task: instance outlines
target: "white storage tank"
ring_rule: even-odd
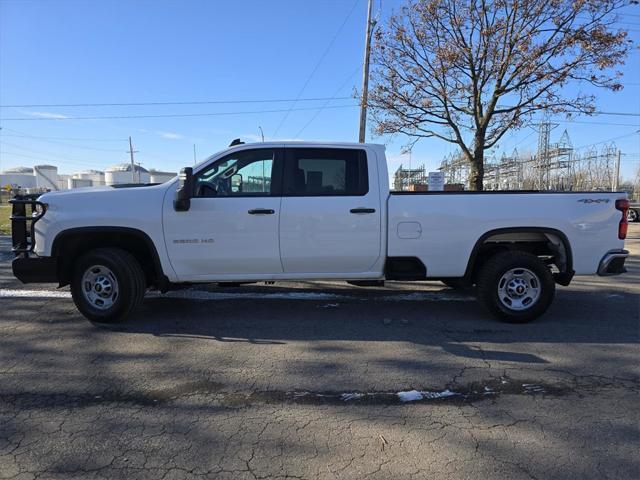
[[[150,183],[164,183],[174,178],[177,174],[174,172],[168,172],[151,169],[149,170],[150,178]]]
[[[68,179],[68,187],[69,189],[86,187],[90,187],[92,186],[92,182],[90,179],[74,178],[73,177]]]
[[[97,170],[87,170],[75,173],[72,178],[87,180],[91,181],[92,186],[100,186],[105,185],[105,173],[101,171]]]
[[[58,186],[59,190],[63,190],[68,188],[68,181],[71,177],[71,175],[65,174],[58,174]]]
[[[36,179],[36,187],[43,189],[50,190],[58,190],[58,170],[56,166],[50,165],[37,165],[33,167],[33,174]]]
[[[110,166],[105,172],[105,183],[110,186],[119,184],[140,183],[149,183],[150,178],[149,171],[139,165],[135,165],[135,173],[134,178],[132,178],[131,167],[131,163],[124,163]]]
[[[0,188],[4,188],[8,185],[15,187],[25,188],[32,188],[36,187],[36,180],[33,174],[33,169],[29,167],[15,167],[4,170],[6,171],[0,173]]]

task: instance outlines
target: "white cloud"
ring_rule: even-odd
[[[157,131],[149,130],[145,128],[139,128],[138,131],[144,133],[155,135],[165,139],[174,140],[180,140],[185,138],[184,135],[175,132],[161,131]]]
[[[184,136],[180,134],[173,132],[157,132],[157,134],[161,136],[163,138],[173,140],[179,140],[184,138]]]
[[[40,118],[55,119],[65,119],[69,118],[68,116],[61,114],[51,112],[29,111],[23,111],[20,113],[22,113],[29,116]]]

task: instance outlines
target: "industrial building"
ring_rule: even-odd
[[[51,165],[37,165],[33,167],[13,167],[0,172],[0,188],[20,189],[28,193],[35,193],[84,187],[107,186],[122,184],[139,183],[163,183],[175,177],[177,173],[156,170],[154,169],[148,170],[139,165],[135,165],[134,171],[132,176],[132,168],[130,163],[114,164],[104,171],[96,170],[79,171],[70,175],[58,173],[58,167]]]

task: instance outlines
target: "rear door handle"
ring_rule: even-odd
[[[252,209],[248,211],[248,214],[253,215],[271,215],[276,213],[273,209],[264,209],[258,208],[256,209]]]
[[[375,213],[376,210],[372,208],[354,208],[350,210],[351,213],[356,214],[364,214]]]

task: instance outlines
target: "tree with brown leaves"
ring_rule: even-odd
[[[482,190],[485,151],[493,147],[507,131],[528,125],[537,111],[572,114],[593,113],[595,109],[595,96],[581,93],[578,87],[567,88],[571,82],[614,90],[622,88],[615,68],[622,64],[631,46],[625,30],[614,27],[616,11],[632,1],[620,0],[408,0],[408,4],[381,29],[376,32],[371,90],[369,102],[377,134],[406,134],[412,144],[422,138],[435,137],[459,146],[470,166],[469,189]]]

